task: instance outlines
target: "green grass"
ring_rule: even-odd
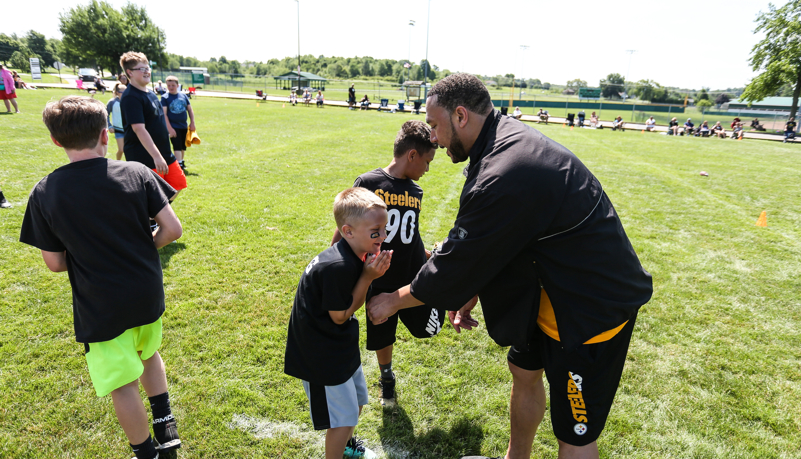
[[[616,207],[643,265],[654,275],[654,298],[641,311],[615,404],[599,444],[603,458],[798,458],[801,441],[801,347],[801,280],[801,215],[799,211],[799,146],[769,142],[688,138],[626,132],[570,130],[554,125],[536,127],[576,153],[599,178]],[[322,435],[311,430],[306,400],[299,382],[282,374],[286,327],[297,281],[308,260],[327,246],[333,226],[332,198],[362,172],[387,164],[396,131],[407,116],[292,106],[195,97],[192,102],[203,144],[187,153],[190,185],[174,206],[184,226],[184,237],[161,251],[167,300],[162,354],[167,366],[170,391],[184,442],[181,458],[321,457]],[[131,457],[108,398],[96,399],[89,381],[81,345],[74,342],[68,276],[49,272],[36,249],[17,242],[28,193],[39,179],[67,161],[65,154],[51,143],[39,116],[46,101],[75,91],[46,90],[20,93],[21,115],[0,115],[1,187],[15,207],[0,214],[0,457],[43,458]],[[383,410],[377,402],[375,356],[361,352],[371,396],[356,432],[372,447],[396,458],[457,458],[465,454],[502,455],[508,438],[508,400],[510,384],[504,353],[482,329],[457,335],[449,328],[432,340],[414,340],[403,330],[396,348],[395,368],[399,378],[399,408]],[[420,223],[427,246],[445,236],[457,211],[463,165],[453,165],[441,151],[421,182],[426,194]],[[557,446],[547,414],[536,438],[532,457],[556,458]],[[762,210],[768,210],[768,229],[753,225]]]

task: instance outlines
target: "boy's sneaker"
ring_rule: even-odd
[[[395,388],[396,380],[394,376],[391,378],[380,378],[379,383],[381,390],[381,405],[391,405],[395,403],[396,399]]]
[[[348,442],[346,446],[343,458],[352,459],[360,458],[369,459],[374,459],[378,456],[374,452],[364,446],[364,441],[357,439],[354,435]]]
[[[173,416],[169,415],[167,418],[155,419],[153,425],[154,434],[156,442],[156,447],[157,451],[162,452],[180,448],[181,444],[177,430],[177,424]]]
[[[0,208],[11,208],[12,206],[6,199],[2,192],[0,190]]]

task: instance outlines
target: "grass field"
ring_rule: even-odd
[[[772,142],[685,138],[627,132],[572,130],[552,125],[536,127],[577,154],[597,175],[615,205],[643,265],[653,274],[655,294],[640,314],[617,398],[599,446],[605,458],[801,458],[801,300],[801,224],[798,146]],[[202,144],[187,153],[190,186],[173,206],[184,226],[184,237],[161,251],[167,300],[163,348],[172,400],[184,443],[182,458],[321,458],[322,434],[312,431],[301,384],[282,373],[287,322],[299,275],[310,259],[328,245],[334,224],[331,211],[332,198],[362,172],[388,164],[395,133],[407,116],[329,108],[321,109],[199,97],[192,100]],[[37,250],[17,242],[29,191],[40,178],[67,161],[63,152],[50,143],[40,115],[45,102],[69,91],[24,91],[19,99],[22,115],[0,115],[0,186],[15,207],[0,212],[0,458],[130,458],[130,450],[115,419],[110,398],[97,399],[88,378],[82,346],[74,341],[68,276],[48,272]],[[457,458],[465,454],[503,455],[508,437],[508,397],[511,383],[503,349],[493,344],[483,327],[458,335],[449,327],[432,340],[415,340],[405,331],[400,334],[394,365],[399,379],[397,409],[379,406],[375,355],[361,352],[371,396],[356,433],[387,458]],[[427,247],[446,235],[456,213],[464,165],[453,165],[441,150],[421,184],[426,192],[420,226]],[[536,438],[532,457],[556,458],[557,446],[547,414]],[[768,210],[768,229],[753,225],[762,210]]]

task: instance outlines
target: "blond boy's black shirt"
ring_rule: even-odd
[[[470,159],[456,220],[442,249],[425,264],[411,285],[411,293],[424,303],[442,305],[454,311],[478,293],[489,334],[500,345],[526,345],[536,324],[541,283],[551,299],[563,347],[571,350],[591,338],[626,322],[650,299],[652,292],[651,276],[642,267],[611,202],[598,181],[576,156],[562,146],[521,122],[492,111],[469,154]]]

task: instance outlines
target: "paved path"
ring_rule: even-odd
[[[197,90],[196,96],[272,102],[289,104],[289,99],[285,96],[267,96],[263,99],[255,94],[217,91]],[[748,139],[776,141],[783,141],[784,137],[780,134],[771,134],[746,131],[744,137]],[[62,84],[54,83],[36,83],[35,86],[70,89],[76,89],[75,81],[71,83]],[[645,129],[645,124],[625,122],[625,130],[640,132]],[[347,108],[348,102],[336,100],[325,100],[324,106],[342,107]],[[536,124],[539,120],[538,115],[524,115],[520,120]],[[566,124],[566,118],[551,116],[548,124]],[[664,133],[668,131],[667,126],[656,125],[655,132],[645,132],[651,135]],[[600,124],[605,128],[612,128],[612,121],[601,121]],[[375,110],[379,109],[379,103],[373,102],[368,110]],[[401,113],[408,113],[412,112],[407,104]],[[397,110],[397,105],[391,104],[387,108]],[[420,109],[421,114],[425,113],[425,106]],[[313,99],[309,106],[315,106],[316,103]],[[299,101],[297,106],[302,106],[303,102]],[[726,131],[729,137],[732,131]]]

